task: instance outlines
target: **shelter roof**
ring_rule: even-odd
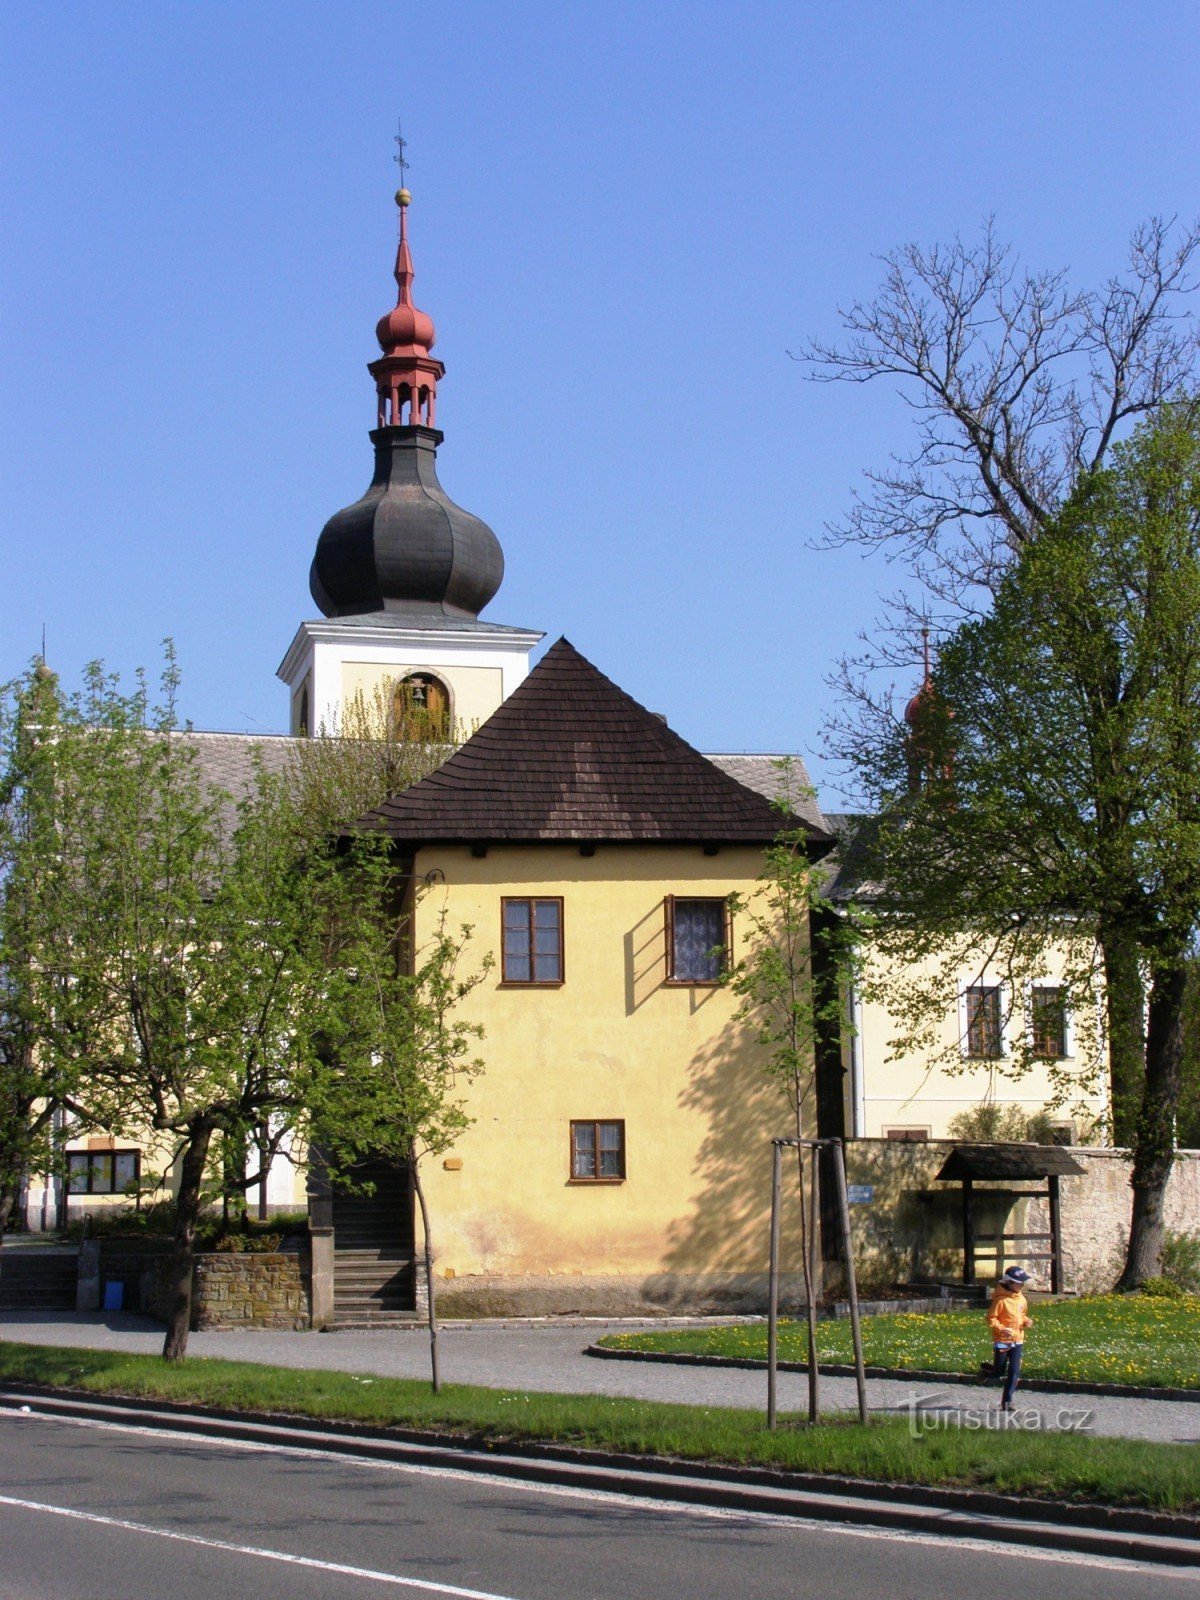
[[[1063,1147],[1014,1143],[972,1143],[956,1145],[936,1176],[940,1180],[998,1180],[1029,1179],[1083,1174],[1085,1170]]]

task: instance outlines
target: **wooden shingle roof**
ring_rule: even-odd
[[[377,829],[402,842],[635,841],[768,844],[781,830],[781,815],[766,797],[731,778],[600,672],[562,638],[477,732],[437,771],[360,819],[359,827]],[[820,826],[799,818],[817,853],[832,840]]]
[[[940,1180],[1011,1180],[1082,1174],[1086,1170],[1062,1147],[1007,1143],[957,1144],[936,1176]]]

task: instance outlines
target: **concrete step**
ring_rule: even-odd
[[[0,1255],[0,1309],[39,1309],[54,1310],[73,1309],[75,1305],[78,1268],[77,1254],[43,1253],[23,1250]]]

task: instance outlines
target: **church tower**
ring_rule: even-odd
[[[342,729],[348,709],[359,696],[366,713],[418,719],[422,728],[469,731],[490,716],[528,674],[530,653],[543,634],[481,621],[479,615],[501,586],[504,562],[498,539],[485,522],[453,503],[438,481],[436,455],[445,435],[436,427],[437,387],[446,369],[432,354],[436,334],[430,317],[415,306],[412,290],[414,271],[408,236],[409,190],[398,190],[399,241],[394,272],[398,293],[396,305],[376,324],[382,354],[368,366],[377,392],[374,476],[362,498],[330,517],[319,538],[310,574],[310,590],[324,620],[302,623],[277,673],[290,691],[290,733],[305,734]]]

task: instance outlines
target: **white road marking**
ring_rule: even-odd
[[[791,1531],[907,1543],[1011,1557],[1015,1551],[1011,1541],[876,1526],[706,1505],[627,1494],[621,1491],[532,1482],[526,1479],[439,1465],[385,1461],[331,1452],[318,1448],[264,1441],[232,1439],[113,1421],[62,1416],[51,1411],[25,1416],[0,1409],[0,1415],[23,1421],[54,1421],[80,1427],[131,1433],[157,1442],[170,1438],[190,1445],[294,1456],[321,1462],[405,1475],[447,1478],[480,1488],[489,1486],[604,1505],[615,1504],[627,1509],[753,1523]],[[1023,1544],[1019,1549],[1020,1559],[1160,1575],[1167,1571],[1176,1578],[1200,1582],[1200,1569],[1140,1561],[1132,1558],[1061,1551]],[[472,1591],[444,1588],[443,1593],[469,1595]],[[484,1600],[509,1600],[509,1597],[487,1596]]]
[[[0,1504],[13,1507],[157,1537],[229,1553],[258,1558],[334,1574],[354,1577],[466,1600],[512,1600],[498,1594],[302,1556],[179,1532],[103,1515],[4,1495],[0,1495]]]

